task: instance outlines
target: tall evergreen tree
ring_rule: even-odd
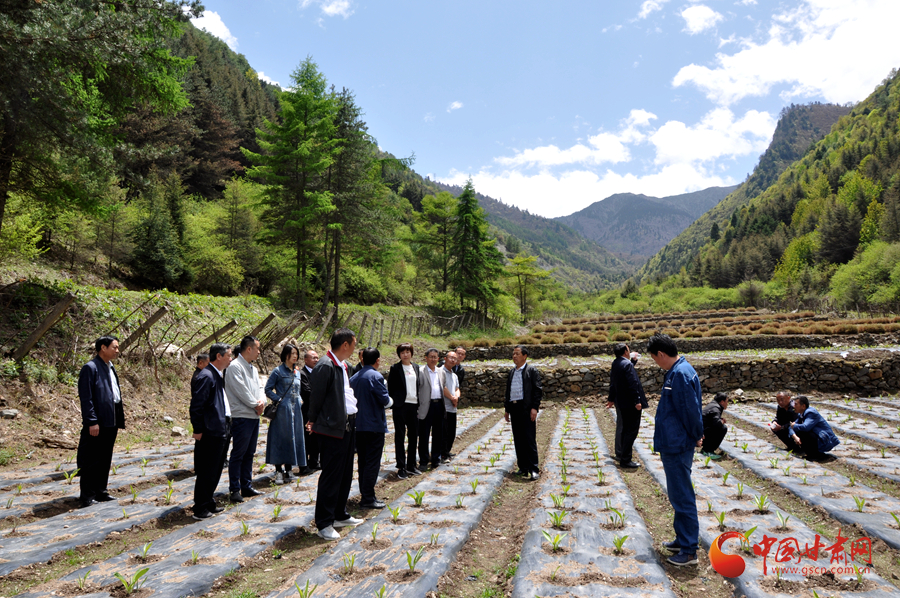
[[[450,273],[451,251],[455,229],[455,221],[458,202],[452,194],[446,191],[442,191],[436,195],[427,195],[421,199],[422,212],[419,218],[417,233],[413,240],[419,249],[419,253],[426,262],[432,264],[440,277],[441,282],[440,291],[447,292],[450,282]]]
[[[483,210],[479,205],[471,179],[466,182],[462,192],[457,199],[456,223],[452,248],[453,259],[450,270],[450,282],[459,296],[461,308],[465,309],[467,303],[474,303],[475,309],[487,315],[487,310],[499,291],[496,281],[502,271],[502,256],[495,246],[494,240],[488,236],[488,224]]]
[[[264,235],[269,242],[291,247],[294,254],[294,291],[300,308],[306,310],[308,300],[308,273],[316,248],[313,233],[322,216],[334,210],[333,193],[328,189],[324,176],[338,154],[334,120],[337,106],[327,87],[326,80],[311,57],[307,57],[291,75],[293,89],[281,93],[280,123],[266,120],[263,128],[257,131],[261,154],[242,148],[245,155],[254,165],[247,173],[268,185],[263,200],[265,207],[263,218],[266,228]]]

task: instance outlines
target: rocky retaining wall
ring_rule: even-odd
[[[862,361],[851,361],[829,356],[789,357],[693,363],[702,383],[704,392],[712,393],[737,389],[756,389],[774,392],[781,389],[788,389],[799,392],[841,392],[864,396],[875,395],[900,389],[900,356],[886,353],[884,357]],[[595,366],[576,368],[560,368],[538,367],[542,375],[545,400],[560,400],[589,395],[608,393],[610,362]],[[471,403],[502,403],[510,367],[479,367],[473,364],[467,364],[461,404],[465,406]],[[646,392],[659,392],[665,373],[647,357],[639,362],[637,370]]]
[[[894,334],[875,335],[871,334],[838,336],[798,335],[762,335],[695,338],[680,338],[675,340],[680,352],[686,354],[698,352],[779,349],[829,348],[835,345],[845,346],[850,345],[869,346],[883,344],[900,344],[900,335]],[[530,358],[538,358],[560,356],[584,357],[603,354],[612,355],[612,349],[615,343],[588,343],[533,345],[527,345]],[[510,359],[513,345],[488,347],[475,347],[467,349],[467,361],[506,359]],[[629,348],[642,353],[646,352],[648,339],[627,341]]]

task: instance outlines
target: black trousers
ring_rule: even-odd
[[[408,463],[410,469],[415,467],[418,441],[418,418],[417,414],[418,404],[401,403],[393,408],[395,454],[398,470],[406,470]]]
[[[96,498],[100,494],[107,492],[107,487],[114,447],[118,431],[118,427],[100,427],[98,436],[91,436],[87,426],[83,426],[77,451],[77,466],[80,471],[80,500],[85,501]]]
[[[370,504],[376,500],[375,491],[375,486],[380,468],[381,457],[384,449],[385,439],[385,433],[363,431],[356,433],[356,450],[358,457],[358,479],[361,498],[361,504]]]
[[[232,449],[229,462],[229,492],[237,492],[251,487],[253,462],[257,446],[259,429],[259,420],[251,418],[233,418],[231,431],[232,439]]]
[[[322,467],[318,483],[315,511],[315,518],[317,529],[322,530],[332,525],[335,520],[346,520],[351,515],[345,510],[351,486],[356,444],[355,420],[352,420],[341,439],[319,434],[319,445],[321,453]]]
[[[229,446],[229,437],[215,437],[208,434],[203,434],[200,440],[195,441],[194,458],[195,481],[194,496],[194,512],[210,511],[216,506],[213,496],[221,477]]]
[[[621,408],[617,402],[615,406],[617,417],[616,421],[615,454],[616,459],[623,463],[630,463],[633,459],[633,446],[639,432],[641,421],[642,410],[638,410],[632,404]]]
[[[430,462],[433,467],[439,464],[444,445],[444,421],[445,409],[443,399],[430,401],[429,410],[425,418],[419,422],[419,462],[423,468]],[[431,437],[431,451],[429,451],[429,437]]]
[[[712,452],[719,448],[727,432],[727,425],[719,423],[716,425],[710,426],[704,429],[704,437],[702,445],[702,451],[707,452]]]
[[[526,409],[521,401],[511,402],[508,408],[519,470],[526,473],[538,473],[538,454],[536,442],[536,421],[531,421],[530,409]]]
[[[307,462],[307,466],[312,468],[319,467],[319,445],[318,440],[319,436],[308,431],[304,427],[304,437]],[[301,407],[301,412],[304,422],[308,422],[308,400],[306,400]]]
[[[790,428],[786,427],[780,430],[774,431],[774,433],[785,445],[787,449],[796,453],[805,451],[805,447],[798,447],[791,436]]]
[[[824,457],[824,454],[818,450],[818,437],[814,434],[810,432],[798,432],[795,434],[799,437],[801,444],[799,448],[805,453],[807,458],[811,460],[819,460]]]
[[[456,435],[457,421],[457,412],[446,412],[444,423],[444,450],[443,457],[449,458],[452,450]]]

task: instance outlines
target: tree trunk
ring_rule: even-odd
[[[334,237],[335,246],[334,253],[334,295],[333,293],[334,300],[335,314],[338,314],[339,304],[339,283],[340,271],[342,230],[334,230]]]
[[[11,175],[13,160],[11,153],[7,154],[5,147],[0,149],[0,230],[4,221],[5,210],[9,195],[9,186]]]

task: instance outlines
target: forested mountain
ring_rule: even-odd
[[[803,106],[791,105],[782,111],[771,143],[748,179],[720,202],[698,218],[682,232],[667,244],[640,269],[639,275],[644,281],[678,273],[682,267],[689,267],[692,261],[698,254],[700,247],[708,242],[714,223],[721,232],[735,213],[775,182],[785,169],[805,154],[815,142],[825,136],[840,117],[849,113],[851,108],[837,105],[817,103]]]
[[[661,198],[629,193],[613,195],[570,215],[553,219],[567,225],[582,235],[618,255],[630,263],[640,266],[700,216],[738,187],[714,187],[691,193]]]
[[[514,255],[523,250],[537,257],[542,268],[554,269],[552,276],[567,286],[582,291],[592,291],[606,288],[624,281],[630,274],[633,268],[603,247],[583,236],[564,223],[533,214],[476,192],[481,205],[486,211],[490,224],[497,229],[499,241],[503,244],[508,255]],[[438,183],[433,183],[439,188],[458,195],[461,188]]]

